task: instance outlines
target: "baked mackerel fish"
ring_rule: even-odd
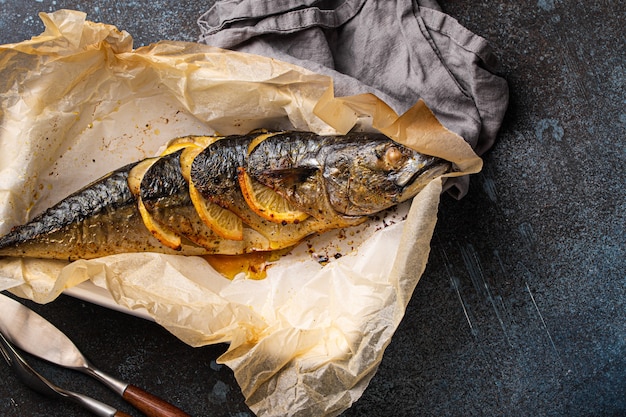
[[[0,256],[72,260],[95,258],[115,254],[147,251],[183,255],[235,255],[289,248],[310,235],[362,223],[370,216],[413,197],[432,179],[449,171],[452,165],[445,160],[421,154],[378,133],[350,133],[338,136],[323,136],[308,132],[278,132],[256,131],[245,135],[180,137],[170,142],[163,154],[121,167],[75,192],[24,225],[15,227],[0,239]]]

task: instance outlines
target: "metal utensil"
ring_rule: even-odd
[[[104,417],[131,417],[131,416],[110,406],[85,395],[61,388],[57,386],[35,371],[13,347],[0,331],[0,351],[8,364],[15,370],[18,377],[23,383],[32,389],[42,394],[47,396],[68,399],[80,405],[97,416]]]
[[[158,397],[136,386],[120,380],[109,375],[97,368],[84,356],[67,336],[45,319],[22,304],[0,293],[0,331],[15,345],[26,352],[55,364],[84,373],[93,377],[111,389],[139,410],[149,417],[190,417],[189,415],[173,405]]]

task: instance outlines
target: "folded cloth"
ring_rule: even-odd
[[[400,115],[420,99],[424,100],[444,126],[463,137],[480,156],[493,145],[508,104],[508,87],[506,81],[496,73],[497,60],[486,40],[463,27],[453,18],[442,12],[436,0],[333,0],[227,0],[218,2],[198,19],[201,32],[199,41],[209,45],[272,57],[333,77],[336,96],[347,96],[370,92],[383,100]],[[448,184],[450,193],[460,199],[467,191],[469,178],[460,178]]]

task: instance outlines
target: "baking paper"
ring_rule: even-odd
[[[86,184],[117,167],[153,155],[173,137],[189,135],[245,133],[255,128],[307,130],[325,134],[345,133],[351,129],[376,129],[422,152],[453,161],[457,176],[480,171],[481,161],[462,138],[442,127],[422,101],[400,117],[375,96],[334,97],[331,78],[276,60],[189,43],[164,41],[134,50],[131,35],[108,25],[88,22],[84,13],[63,10],[41,16],[46,28],[43,34],[21,43],[0,46],[0,231],[2,235]],[[87,280],[106,290],[120,306],[141,310],[192,347],[226,342],[230,349],[218,360],[232,368],[249,406],[258,416],[329,416],[339,414],[359,398],[375,372],[426,264],[444,178],[433,180],[412,202],[407,202],[358,227],[324,234],[307,240],[269,267],[266,280],[251,280],[240,274],[231,281],[216,273],[203,258],[144,253],[116,255],[93,260],[72,262],[5,258],[0,261],[0,287],[41,303],[51,302],[63,291]]]

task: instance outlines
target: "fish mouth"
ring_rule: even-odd
[[[397,187],[404,188],[416,181],[426,171],[438,162],[441,161],[437,158],[433,157],[426,157],[420,155],[411,157],[406,166],[401,171],[396,174],[395,183]]]
[[[398,202],[405,201],[413,197],[427,185],[432,180],[448,172],[451,168],[451,164],[437,158],[433,158],[425,163],[422,161],[415,160],[414,164],[420,164],[419,169],[414,170],[408,170],[399,175],[396,181],[396,185],[402,189],[398,196]]]

